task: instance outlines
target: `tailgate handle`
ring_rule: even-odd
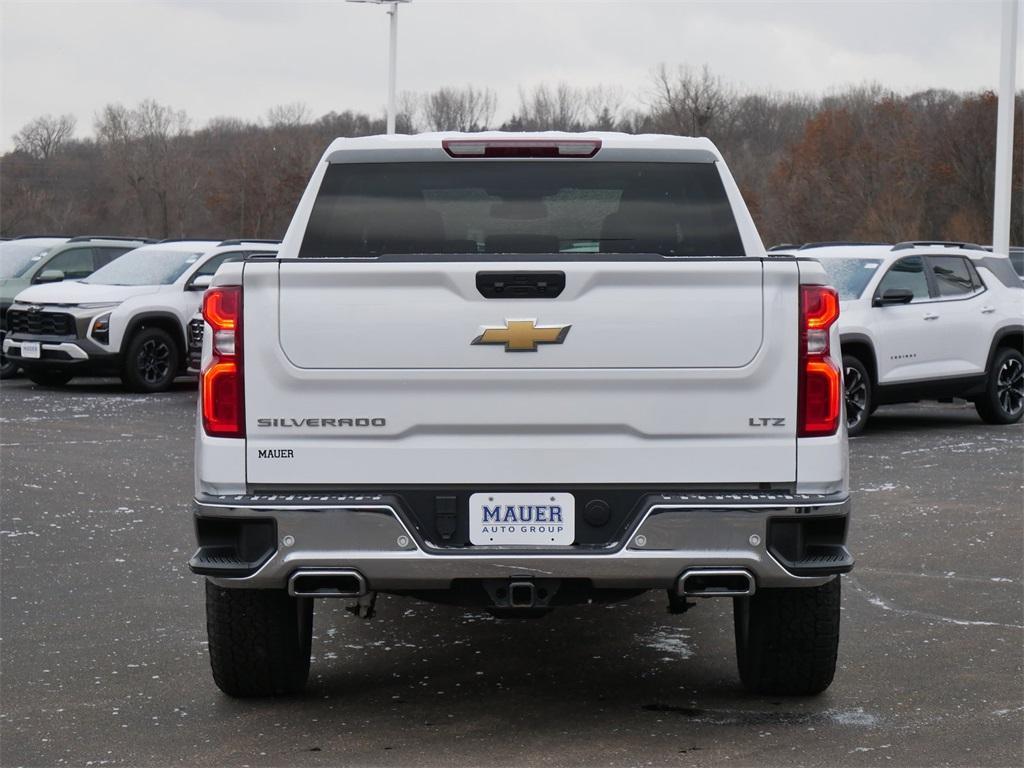
[[[557,298],[565,288],[565,273],[561,271],[538,271],[536,272],[477,272],[476,277],[477,289],[484,298],[503,299],[532,299]]]

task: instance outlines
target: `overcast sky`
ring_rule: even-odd
[[[997,0],[840,2],[642,2],[459,0],[415,0],[399,10],[399,90],[424,92],[445,85],[471,84],[493,88],[499,96],[498,118],[507,117],[517,106],[519,86],[561,81],[580,86],[614,85],[642,100],[650,86],[651,72],[659,63],[707,66],[731,83],[747,90],[823,92],[872,80],[901,92],[933,87],[961,90],[995,89],[998,85],[1000,6]],[[94,114],[107,102],[134,104],[148,97],[188,112],[196,128],[217,115],[257,119],[272,105],[299,101],[308,105],[311,115],[347,109],[383,113],[386,83],[387,17],[383,8],[334,0],[315,2],[205,2],[201,0],[66,2],[0,0],[0,150],[11,149],[11,135],[37,114],[70,112],[78,118],[77,136],[91,135]]]

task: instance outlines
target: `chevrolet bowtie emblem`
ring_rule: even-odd
[[[473,340],[471,344],[504,344],[506,352],[537,351],[537,344],[561,344],[565,339],[572,325],[557,326],[537,326],[535,320],[507,320],[505,326],[485,328],[483,332]]]

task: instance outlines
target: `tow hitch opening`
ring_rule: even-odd
[[[511,582],[509,589],[509,602],[512,607],[517,607],[528,608],[534,606],[536,598],[536,592],[533,583],[529,582]]]

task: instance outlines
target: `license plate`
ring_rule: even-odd
[[[475,493],[469,499],[469,523],[471,544],[483,546],[507,545],[526,546],[563,546],[572,544],[575,537],[575,501],[573,495],[568,493]]]
[[[27,358],[37,359],[41,358],[41,347],[40,342],[21,342],[20,352],[22,357]]]

